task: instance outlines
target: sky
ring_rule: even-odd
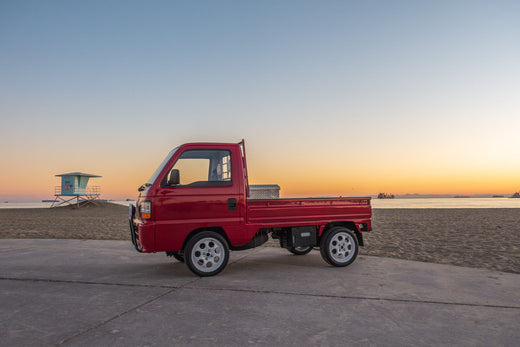
[[[0,1],[0,200],[19,201],[51,199],[60,181],[56,174],[78,171],[102,176],[89,184],[102,186],[102,197],[112,199],[136,198],[138,186],[146,181],[171,149],[185,142],[237,142],[245,138],[251,184],[280,184],[282,196],[373,195],[382,192],[398,194],[511,194],[520,188],[520,1],[268,1]]]

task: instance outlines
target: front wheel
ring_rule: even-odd
[[[356,259],[359,249],[357,238],[351,230],[343,227],[334,227],[325,232],[325,233],[322,237],[320,243],[320,251],[323,259],[333,266],[342,267],[349,265]]]
[[[223,270],[227,264],[229,259],[229,251],[227,243],[223,237],[216,232],[208,231],[204,231],[193,236],[188,242],[185,249],[184,256],[186,264],[191,271],[197,275],[203,277],[212,276],[217,274]]]
[[[287,249],[292,253],[296,255],[305,255],[312,251],[313,247],[311,246],[304,246],[300,247],[292,247]]]

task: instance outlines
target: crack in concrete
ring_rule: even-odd
[[[165,285],[141,284],[100,282],[67,280],[45,279],[38,279],[18,278],[0,277],[0,280],[13,281],[41,282],[56,283],[84,284],[89,285],[100,285],[149,288],[160,288],[171,289],[167,292],[150,301],[151,302],[162,296],[181,288],[186,289],[195,290],[241,292],[267,294],[289,295],[322,298],[330,298],[377,301],[427,304],[446,305],[493,308],[510,309],[520,310],[520,306],[472,303],[454,302],[430,300],[420,300],[392,298],[348,295],[322,294],[308,293],[300,293],[283,291],[269,290],[246,289],[242,288],[192,287],[190,285],[202,279],[202,277],[196,278],[186,283],[179,286]]]
[[[118,286],[133,287],[156,288],[164,288],[175,289],[183,287],[184,285],[179,286],[165,285],[138,284],[132,283],[125,283],[103,282],[88,281],[72,280],[48,279],[36,278],[27,278],[5,277],[0,277],[0,280],[13,281],[39,282],[58,283],[80,284],[97,285]],[[188,283],[194,282],[193,280]]]
[[[119,313],[109,318],[87,328],[79,331],[71,336],[65,338],[53,345],[54,346],[61,345],[70,341],[73,339],[83,335],[108,323],[114,320],[138,309],[176,290],[178,288],[171,288],[165,292],[154,297],[148,300],[129,309]]]
[[[99,283],[95,283],[89,282],[80,284],[93,284],[125,286],[145,287],[154,288],[169,288],[168,290],[145,301],[113,316],[78,332],[57,342],[54,346],[62,345],[93,330],[98,328],[110,322],[127,314],[137,310],[142,307],[151,303],[169,294],[180,288],[193,283],[199,280],[200,278],[195,279],[184,284],[184,285],[172,287],[159,286],[147,285],[131,285],[121,284]],[[58,281],[61,282],[68,282],[66,281]],[[76,281],[71,283],[77,283]]]
[[[288,295],[301,296],[323,298],[332,298],[347,299],[362,300],[379,301],[392,302],[411,303],[428,304],[447,305],[460,306],[481,307],[492,308],[511,309],[520,310],[520,306],[501,305],[485,304],[471,303],[425,300],[402,299],[396,298],[373,297],[365,296],[340,295],[326,294],[300,293],[269,290],[242,289],[238,288],[221,288],[199,287],[196,288],[188,287],[183,288],[186,289],[216,291],[245,292],[254,293],[269,294]]]

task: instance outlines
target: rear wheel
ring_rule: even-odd
[[[288,250],[292,253],[296,255],[304,255],[309,253],[314,248],[311,246],[305,246],[301,247],[296,247],[288,248]]]
[[[204,231],[193,236],[186,245],[184,256],[186,264],[191,271],[197,275],[203,277],[216,275],[224,269],[228,262],[229,258],[229,251],[227,243],[223,237],[216,232],[208,231]]]
[[[330,264],[334,266],[341,267],[349,265],[356,259],[359,249],[357,239],[352,231],[344,227],[334,227],[325,232],[325,233],[322,237],[320,243],[320,251],[323,259]]]

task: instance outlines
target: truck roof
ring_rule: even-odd
[[[188,143],[185,143],[180,146],[217,146],[221,145],[230,146],[236,146],[240,144],[238,143],[219,142],[192,142]]]

